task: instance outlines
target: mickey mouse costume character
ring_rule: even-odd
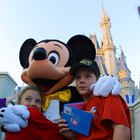
[[[76,35],[69,39],[69,40],[66,44],[59,40],[51,39],[43,40],[37,43],[34,39],[27,39],[21,47],[20,52],[20,62],[23,68],[23,73],[22,71],[21,77],[24,82],[29,85],[37,85],[41,89],[44,96],[45,103],[43,107],[44,114],[46,118],[52,122],[52,124],[56,125],[57,121],[60,117],[60,113],[63,109],[64,103],[77,102],[84,100],[79,94],[74,86],[67,86],[73,82],[74,78],[70,75],[69,70],[73,63],[78,62],[84,58],[90,59],[94,60],[96,56],[96,51],[94,45],[91,40],[87,37],[83,35]],[[22,116],[25,116],[24,119],[27,120],[29,116],[24,114],[24,111],[20,111],[18,110],[15,112],[17,105],[11,107],[7,107],[3,109],[5,111],[0,110],[0,124],[8,131],[20,131],[20,127],[23,127],[23,124],[18,121]],[[96,89],[96,95],[104,96],[108,96],[113,89],[115,94],[119,94],[120,90],[120,86],[117,80],[111,77],[107,76],[106,78],[101,77],[101,82],[96,85],[92,85],[92,90]],[[12,115],[13,116],[12,120],[8,118]],[[58,128],[55,128],[54,131],[58,131]],[[102,78],[104,78],[104,82],[102,82]],[[112,88],[108,88],[108,86],[111,87]]]

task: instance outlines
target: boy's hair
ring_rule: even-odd
[[[96,79],[97,81],[100,76],[100,70],[97,63],[95,62],[97,61],[86,59],[84,59],[80,61],[81,62],[75,63],[75,64],[71,66],[70,70],[70,74],[74,76],[76,76],[77,70],[80,68],[85,68],[90,69],[93,73],[94,71],[94,73],[96,77]]]
[[[41,94],[40,95],[42,99],[42,95],[41,92],[39,88],[35,86],[25,86],[21,91],[21,92],[18,97],[17,103],[21,103],[20,102],[24,94],[27,90],[32,90],[37,91]]]

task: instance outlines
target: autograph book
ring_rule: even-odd
[[[66,104],[64,105],[64,109],[62,114],[62,118],[66,120],[69,126],[69,128],[77,132],[87,136],[89,135],[90,127],[93,116],[92,114],[83,110],[85,106],[85,102],[80,102],[78,103],[72,103]]]

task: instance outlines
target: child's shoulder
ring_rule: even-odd
[[[119,95],[113,95],[110,93],[107,97],[99,96],[94,96],[88,101],[99,101],[104,102],[109,101],[107,102],[112,101],[110,102],[116,101],[121,102],[125,102],[123,98]]]

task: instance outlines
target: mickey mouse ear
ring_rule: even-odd
[[[69,39],[68,43],[67,41],[67,44],[72,50],[76,58],[76,62],[80,62],[79,61],[86,58],[87,59],[95,60],[96,54],[96,50],[94,45],[92,41],[87,37],[83,35],[76,35]]]
[[[29,65],[28,60],[30,53],[34,47],[37,43],[34,39],[30,38],[32,39],[28,39],[22,44],[19,54],[20,63],[23,68],[27,68]]]

